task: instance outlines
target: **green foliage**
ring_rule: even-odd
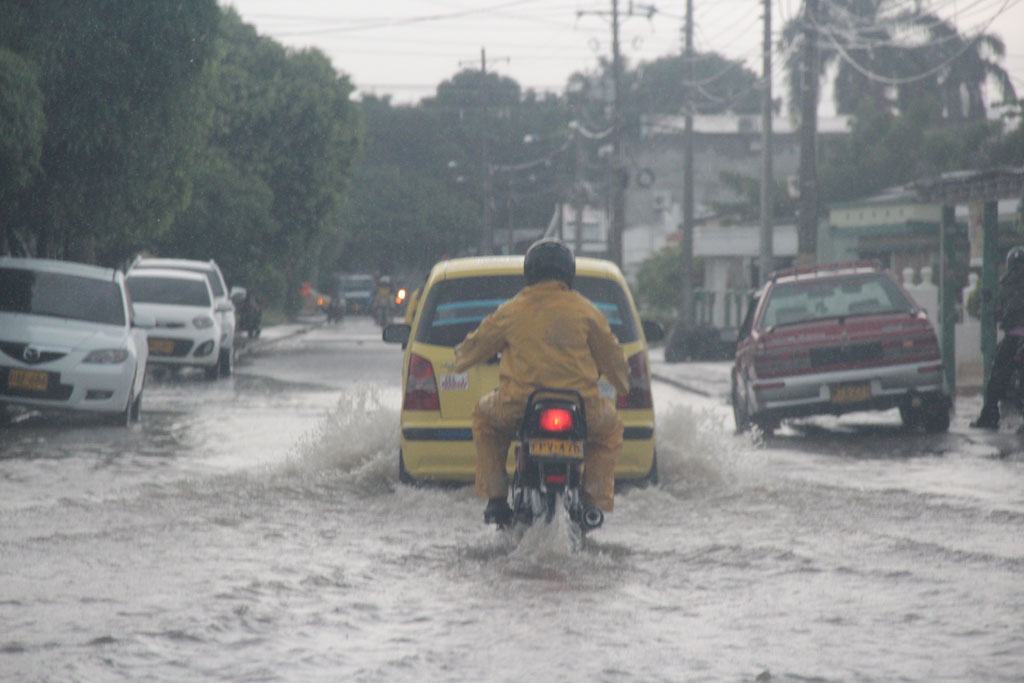
[[[39,170],[45,119],[43,112],[43,96],[38,84],[38,71],[28,62],[9,50],[0,48],[0,202],[7,198],[8,193],[23,189]]]
[[[203,133],[195,124],[198,103],[194,92],[208,57],[219,12],[213,0],[183,0],[173,3],[125,3],[114,0],[40,0],[30,3],[0,1],[0,15],[8,20],[0,31],[0,45],[36,66],[46,122],[40,157],[41,172],[2,210],[18,212],[1,218],[16,225],[27,225],[38,254],[114,264],[129,255],[132,246],[172,216],[186,202],[192,153]]]
[[[987,162],[985,150],[999,149],[1001,137],[998,125],[990,122],[968,122],[953,126],[939,126],[934,109],[928,99],[919,100],[905,115],[895,114],[871,99],[863,99],[861,103],[849,138],[838,141],[833,152],[820,166],[819,179],[822,201],[826,203],[851,200],[875,194],[885,188],[903,184],[925,176],[983,165]]]
[[[637,275],[637,294],[641,308],[654,315],[672,315],[676,311],[682,286],[682,245],[671,245],[663,248],[653,254],[642,263]],[[694,262],[694,281],[700,281],[700,273],[703,266],[702,259],[696,258]]]
[[[248,284],[293,312],[298,306],[299,285],[318,270],[318,257],[328,242],[338,236],[340,212],[360,138],[360,123],[356,107],[349,100],[352,90],[347,78],[338,75],[323,54],[317,51],[286,52],[277,42],[259,36],[232,11],[223,17],[217,45],[217,58],[205,83],[211,122],[206,147],[195,171],[195,186],[190,206],[180,214],[157,244],[160,252],[188,257],[217,259],[223,266],[229,281]]]

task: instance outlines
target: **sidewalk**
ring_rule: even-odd
[[[728,400],[731,388],[730,379],[731,361],[694,361],[674,363],[664,361],[664,347],[656,347],[649,350],[652,380],[663,382],[683,390],[703,396]]]

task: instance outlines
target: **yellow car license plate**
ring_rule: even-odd
[[[871,389],[869,383],[865,382],[863,383],[856,383],[832,386],[831,397],[831,403],[849,403],[870,400],[871,396]]]
[[[530,439],[529,444],[530,455],[541,456],[547,456],[580,459],[583,457],[583,446],[582,442],[569,440],[557,439]]]
[[[149,339],[148,344],[149,352],[154,354],[171,355],[174,351],[174,344],[172,340],[156,339]]]
[[[13,388],[44,392],[47,390],[49,377],[48,372],[13,368],[9,370],[7,382],[9,388]]]

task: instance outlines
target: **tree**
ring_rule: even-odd
[[[9,207],[6,211],[0,208],[0,222],[4,226],[0,236],[0,254],[13,250],[16,242],[11,206],[20,191],[25,189],[39,171],[45,122],[42,93],[39,87],[37,70],[28,62],[9,50],[0,48],[0,207]],[[24,229],[24,223],[20,221],[19,227]],[[3,220],[3,214],[7,214],[8,218]]]
[[[893,0],[834,0],[820,6],[816,25],[819,37],[819,78],[835,65],[834,93],[837,112],[852,115],[864,98],[906,114],[922,96],[938,103],[945,118],[953,121],[984,120],[986,109],[982,96],[983,85],[990,78],[996,82],[1005,100],[1012,101],[1016,97],[1010,76],[994,61],[1005,56],[1005,45],[997,35],[982,34],[969,38],[962,36],[953,25],[931,13],[915,11],[886,16],[887,11],[898,6]],[[787,22],[779,45],[787,52],[786,65],[791,103],[799,102],[803,67],[799,45],[804,39],[804,17]],[[927,40],[914,40],[923,33]]]
[[[300,283],[315,277],[322,248],[340,231],[340,212],[361,137],[361,126],[356,106],[349,100],[353,88],[346,77],[336,73],[325,56],[317,50],[290,52],[274,41],[257,35],[254,28],[243,23],[233,10],[224,14],[217,45],[218,57],[209,75],[206,93],[211,105],[211,121],[208,143],[196,176],[205,182],[197,183],[190,208],[181,214],[160,244],[169,253],[194,254],[224,262],[231,278],[246,278],[272,294],[282,292],[287,310],[298,310]],[[281,290],[273,289],[276,283],[284,283]]]
[[[37,68],[46,122],[39,164],[41,169],[13,202],[26,225],[31,225],[37,254],[116,264],[129,255],[132,247],[170,220],[187,200],[192,160],[204,132],[196,123],[201,103],[195,96],[201,73],[209,57],[219,13],[214,0],[183,0],[173,3],[125,3],[114,0],[41,0],[30,3],[1,0],[0,13],[5,20],[0,31],[0,44]]]
[[[479,243],[479,204],[460,194],[461,188],[449,174],[448,161],[465,155],[458,141],[439,120],[444,113],[434,106],[394,106],[386,99],[366,97],[361,104],[366,129],[364,148],[355,167],[352,192],[341,221],[344,229],[332,270],[364,271],[392,274],[413,271],[422,272],[443,256],[463,253],[468,246]]]
[[[918,48],[924,56],[923,63],[946,65],[938,74],[936,80],[942,92],[942,102],[945,116],[952,121],[968,120],[979,121],[986,119],[987,109],[983,96],[984,85],[990,79],[995,82],[1005,102],[1016,101],[1016,92],[1010,76],[996,61],[1005,57],[1006,49],[1002,39],[992,34],[980,34],[968,39],[961,35],[952,24],[932,14],[927,13],[910,17],[914,22],[926,30],[930,39]]]

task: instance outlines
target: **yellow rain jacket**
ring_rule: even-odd
[[[490,315],[455,348],[455,372],[461,372],[500,353],[498,390],[482,398],[474,409],[473,430],[477,453],[476,492],[478,496],[492,498],[507,495],[506,459],[509,446],[523,414],[529,394],[538,387],[574,389],[585,398],[589,437],[585,446],[584,493],[591,503],[611,512],[614,495],[614,469],[622,444],[622,423],[613,405],[598,394],[598,375],[604,375],[621,395],[629,392],[628,368],[622,348],[612,332],[604,315],[585,298],[559,280],[545,280],[525,288]]]

